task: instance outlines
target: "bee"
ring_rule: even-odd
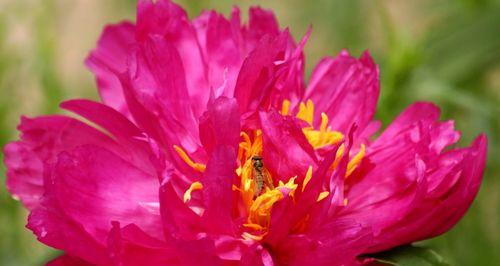
[[[254,183],[254,196],[256,197],[260,195],[264,186],[264,185],[271,189],[274,189],[273,183],[267,170],[264,166],[262,157],[258,155],[254,155],[252,158],[253,175]]]

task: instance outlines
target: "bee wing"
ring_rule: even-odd
[[[254,189],[254,195],[257,196],[261,193],[262,188],[263,187],[259,185],[258,176],[259,176],[259,172],[254,168],[252,170],[253,183]]]
[[[274,189],[273,181],[270,174],[268,170],[264,168],[262,172],[263,176],[264,184],[265,182],[266,186],[270,188],[270,189]]]

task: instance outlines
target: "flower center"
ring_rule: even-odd
[[[233,186],[233,191],[239,192],[241,201],[237,203],[242,217],[247,217],[242,225],[243,229],[242,238],[248,240],[260,241],[265,237],[269,230],[272,208],[274,204],[286,197],[294,197],[295,192],[299,185],[295,182],[298,176],[290,177],[286,183],[280,181],[276,184],[266,167],[262,158],[263,150],[263,134],[261,130],[251,132],[252,137],[246,132],[242,131],[240,135],[242,140],[239,144],[237,159],[238,165],[236,173],[239,178],[239,184]],[[328,118],[325,113],[321,113],[321,124],[319,129],[314,129],[313,123],[314,113],[314,105],[310,99],[305,103],[300,103],[296,117],[304,121],[309,125],[301,129],[314,149],[319,149],[340,143],[344,138],[343,133],[332,131],[328,123]],[[346,178],[351,175],[361,162],[365,154],[365,146],[362,144],[358,153],[349,161],[346,174]],[[173,147],[186,164],[203,173],[206,167],[204,164],[193,162],[182,148],[175,146]],[[184,202],[188,205],[193,191],[203,189],[203,185],[198,181],[191,184],[184,194]],[[335,160],[331,167],[332,170],[337,167],[345,151],[343,143],[338,149]],[[302,186],[302,192],[312,178],[313,169],[310,165],[303,179]],[[281,115],[289,115],[290,101],[285,100],[282,106]],[[319,194],[317,201],[321,201],[329,195],[329,191],[324,191]],[[347,198],[343,202],[347,206]]]

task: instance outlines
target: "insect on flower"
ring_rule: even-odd
[[[308,81],[304,80],[304,50],[310,31],[298,43],[286,29],[282,30],[272,12],[261,8],[250,8],[248,23],[242,23],[236,7],[229,17],[208,10],[191,21],[181,7],[167,0],[139,0],[136,23],[126,22],[106,27],[96,49],[90,53],[86,63],[96,76],[102,102],[69,99],[60,106],[85,119],[56,115],[21,119],[21,138],[5,146],[8,191],[30,211],[27,226],[42,243],[66,252],[53,265],[275,265],[359,265],[366,255],[436,236],[447,231],[464,215],[479,189],[486,157],[487,136],[481,135],[467,148],[449,148],[460,139],[452,121],[439,121],[439,108],[430,103],[417,103],[409,107],[377,136],[381,122],[374,120],[379,92],[379,69],[367,51],[357,59],[344,50],[336,57],[327,57],[319,62]]]
[[[265,184],[269,189],[274,189],[274,184],[273,186],[272,180],[267,169],[266,170],[263,163],[263,159],[262,157],[258,155],[254,155],[252,158],[253,175],[254,189],[254,197],[256,197],[260,195]]]

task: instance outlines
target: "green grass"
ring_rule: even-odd
[[[500,172],[500,73],[500,1],[479,0],[393,1],[370,1],[366,0],[336,1],[322,0],[305,2],[300,0],[280,1],[186,1],[181,1],[192,17],[202,10],[214,8],[227,14],[233,4],[241,6],[243,11],[250,5],[258,4],[275,9],[281,25],[289,26],[296,38],[300,38],[312,23],[313,34],[306,48],[307,68],[308,73],[322,56],[335,54],[343,48],[347,48],[356,55],[369,48],[381,68],[382,90],[377,116],[386,125],[409,104],[418,100],[433,101],[441,107],[444,119],[454,119],[463,136],[460,145],[467,145],[481,131],[489,136],[489,158],[483,184],[477,199],[466,216],[454,229],[440,237],[421,243],[435,249],[454,265],[499,265],[500,253],[496,252],[500,243],[500,182],[497,177]],[[28,0],[7,0],[0,12],[0,146],[17,137],[15,129],[20,113],[32,115],[58,112],[58,103],[65,98],[96,96],[92,77],[83,67],[81,63],[87,51],[91,49],[105,23],[115,22],[123,18],[134,18],[134,1],[81,1],[93,6],[62,4],[58,1],[41,1],[34,8]],[[4,186],[0,186],[0,265],[40,265],[57,253],[38,243],[28,230],[24,229],[26,214],[19,203],[11,199]],[[88,21],[78,21],[79,12],[95,11],[94,16],[84,16]],[[71,50],[78,54],[74,62],[66,58]],[[82,32],[75,39],[68,34],[73,30]],[[63,26],[75,20],[74,29]],[[0,176],[4,177],[5,166],[0,165]],[[68,65],[73,66],[72,72],[64,68]]]

